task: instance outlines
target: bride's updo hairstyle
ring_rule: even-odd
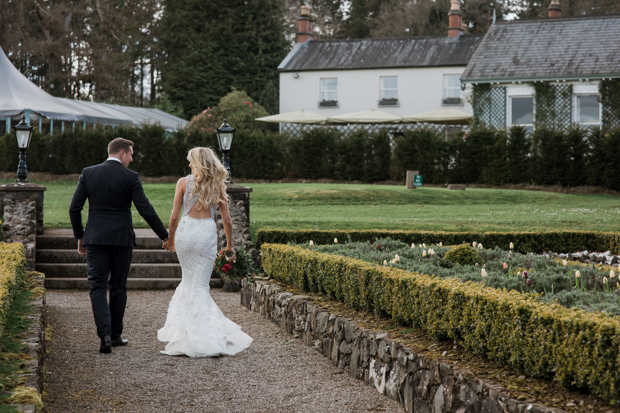
[[[194,167],[194,172],[195,182],[193,190],[190,195],[199,194],[197,202],[199,209],[207,209],[211,207],[216,208],[219,202],[228,202],[225,183],[227,175],[227,171],[219,159],[210,148],[200,147],[196,147],[189,151],[187,159],[191,162]]]

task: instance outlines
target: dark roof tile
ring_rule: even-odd
[[[620,74],[620,16],[593,16],[576,18],[560,18],[522,21],[502,22],[491,26],[471,60],[461,78],[465,81],[514,79],[571,78],[603,75]]]
[[[473,54],[482,39],[482,35],[464,35],[457,39],[450,39],[445,36],[431,36],[388,39],[370,39],[315,41],[309,41],[297,46],[282,63],[279,68],[282,71],[341,70],[387,68],[411,67],[454,66],[465,66]]]

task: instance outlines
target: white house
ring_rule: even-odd
[[[302,7],[297,44],[279,66],[280,78],[280,113],[302,110],[318,113],[327,117],[342,114],[372,109],[377,109],[401,116],[405,116],[446,107],[452,107],[472,113],[471,105],[464,99],[460,78],[468,63],[482,39],[483,35],[463,35],[461,12],[458,8],[458,0],[453,0],[450,15],[450,28],[447,36],[427,36],[403,38],[335,40],[314,41],[308,7]]]
[[[491,26],[471,60],[461,79],[466,84],[473,85],[478,91],[474,94],[475,118],[480,121],[498,129],[505,129],[517,124],[532,130],[538,125],[566,127],[572,124],[587,126],[620,126],[620,29],[620,15],[608,15],[562,18],[559,0],[554,0],[549,5],[549,19],[523,20],[497,23]]]

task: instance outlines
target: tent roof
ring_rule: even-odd
[[[169,114],[158,109],[134,107],[117,105],[88,101],[82,101],[60,98],[58,99],[77,110],[84,116],[80,120],[91,123],[102,123],[112,125],[130,124],[136,126],[140,126],[144,124],[160,123],[167,131],[173,131],[184,127],[189,123],[185,120]]]
[[[41,114],[46,117],[60,120],[75,121],[79,120],[80,113],[68,107],[51,95],[41,89],[29,80],[15,68],[2,49],[0,49],[0,117],[7,117],[20,114],[26,110],[30,110]]]
[[[333,116],[327,119],[328,123],[337,124],[344,124],[348,123],[357,124],[371,124],[394,123],[400,123],[402,118],[399,116],[391,114],[387,112],[372,109],[364,111],[339,115]]]
[[[137,126],[147,123],[159,123],[168,131],[173,131],[185,127],[188,123],[187,121],[157,109],[144,108],[116,105],[87,101],[83,101],[54,97],[38,87],[18,71],[0,48],[0,117],[8,117],[21,114],[27,110],[40,114],[47,118],[68,121],[81,121],[89,123],[98,123],[115,126],[123,124],[130,124]]]
[[[474,116],[466,112],[449,108],[442,108],[435,110],[429,111],[403,117],[403,122],[416,122],[440,124],[465,125],[469,124],[469,122]]]
[[[272,123],[286,123],[309,124],[325,124],[327,118],[324,116],[322,116],[308,111],[302,110],[280,114],[258,118],[255,119],[256,121]]]

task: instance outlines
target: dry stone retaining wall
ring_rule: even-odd
[[[4,200],[4,219],[2,227],[3,231],[3,241],[8,243],[13,242],[21,242],[24,246],[24,251],[27,261],[27,270],[33,270],[35,261],[36,247],[37,220],[36,215],[36,201],[34,196],[25,199],[11,196],[7,196]]]
[[[354,322],[331,314],[313,303],[310,297],[285,292],[281,286],[258,279],[253,284],[243,280],[241,295],[241,304],[267,317],[290,333],[329,358],[334,365],[376,389],[381,393],[403,405],[407,412],[426,413],[547,413],[564,411],[512,399],[502,387],[475,378],[471,372],[465,369],[460,369],[454,364],[433,360],[424,355],[414,353],[409,349],[389,338],[387,333],[373,331],[357,326]]]

